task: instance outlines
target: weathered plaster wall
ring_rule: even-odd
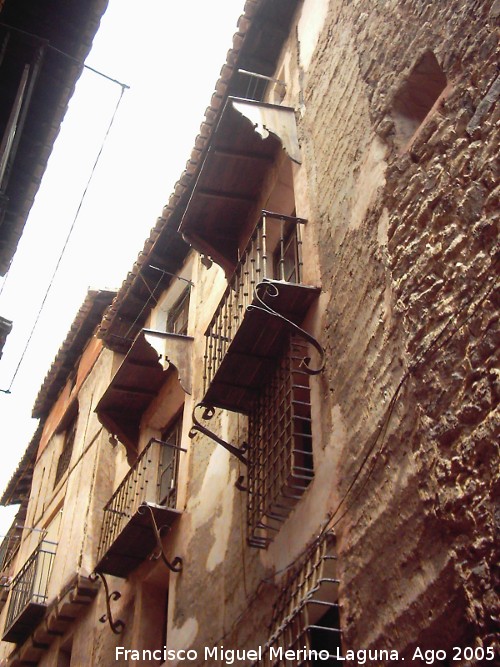
[[[80,379],[71,393],[68,386],[62,393],[47,421],[44,444],[35,467],[25,529],[17,563],[19,569],[36,547],[47,529],[46,539],[58,543],[47,590],[47,603],[51,603],[59,596],[77,573],[86,578],[94,569],[102,519],[102,509],[112,493],[114,478],[114,453],[107,441],[108,436],[99,423],[94,410],[111,377],[113,353],[102,349],[101,342],[91,342],[80,361],[77,375]],[[76,434],[68,469],[54,486],[56,468],[63,442],[63,434],[54,433],[64,416],[65,411],[77,397],[79,409]],[[56,658],[60,642],[54,641],[38,663],[44,667],[58,664]],[[14,645],[1,642],[0,655],[5,656],[12,652]],[[5,617],[9,604],[2,611]],[[85,642],[88,651],[89,641],[88,636]],[[95,627],[100,627],[95,618]],[[73,624],[70,633],[76,630]],[[97,348],[102,353],[96,354]],[[85,661],[80,664],[90,664]]]

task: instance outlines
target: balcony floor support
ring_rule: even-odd
[[[121,619],[114,620],[111,609],[111,601],[117,601],[122,595],[117,591],[113,591],[110,593],[108,584],[106,578],[102,572],[96,571],[89,576],[90,581],[95,581],[99,578],[103,583],[105,591],[105,598],[107,613],[101,616],[99,620],[102,623],[108,622],[113,633],[118,635],[122,633],[125,627],[125,623]]]
[[[182,571],[183,563],[181,557],[176,556],[171,563],[166,556],[164,550],[161,537],[161,530],[165,528],[171,529],[169,526],[162,526],[158,527],[152,507],[147,503],[142,503],[138,510],[139,514],[148,514],[152,525],[153,530],[157,543],[158,550],[152,553],[150,557],[151,560],[157,560],[161,558],[164,563],[171,572],[177,573]]]
[[[240,447],[228,443],[219,436],[202,424],[199,421],[196,416],[196,408],[203,408],[204,410],[202,418],[209,421],[215,414],[215,409],[211,406],[206,405],[202,403],[199,403],[194,407],[192,415],[193,425],[189,433],[189,437],[193,438],[197,432],[202,433],[223,447],[238,459],[242,464],[247,465],[247,460],[244,454],[246,448],[246,444]]]
[[[265,300],[266,296],[270,300],[279,296],[279,283],[276,281],[265,280],[255,285],[254,296],[258,303],[252,303],[247,307],[247,311],[256,310],[280,319],[289,329],[293,333],[297,334],[313,346],[320,355],[320,362],[317,368],[310,367],[311,357],[304,357],[301,364],[305,372],[311,375],[315,375],[320,374],[323,370],[325,365],[326,357],[324,349],[314,336],[303,329],[280,313],[273,309],[269,303]]]

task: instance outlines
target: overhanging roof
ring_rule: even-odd
[[[86,297],[75,318],[72,325],[49,370],[40,389],[32,410],[32,416],[36,418],[46,416],[66,383],[69,375],[100,321],[105,310],[109,306],[116,294],[114,290],[89,290]]]
[[[12,322],[0,316],[0,359],[2,356],[3,348],[5,344],[8,335],[12,329]]]
[[[123,282],[115,300],[106,313],[101,324],[99,335],[107,347],[125,353],[146,321],[153,301],[151,297],[151,284],[155,285],[159,275],[152,275],[149,267],[152,263],[174,273],[179,270],[189,248],[177,231],[199,170],[209,145],[209,141],[228,96],[249,97],[249,77],[239,69],[272,76],[274,72],[284,41],[288,37],[290,24],[299,4],[298,0],[246,0],[243,14],[239,17],[232,47],[228,52],[198,134],[185,168],[175,186],[174,190],[126,278]],[[166,288],[167,282],[158,287],[162,290]]]
[[[101,423],[111,434],[116,435],[125,447],[131,459],[137,452],[141,417],[158,393],[165,381],[167,374],[176,370],[182,387],[187,393],[191,393],[190,354],[193,337],[144,329],[139,333],[126,356],[99,402],[95,410]]]
[[[107,0],[52,0],[48,3],[29,0],[5,0],[0,6],[0,42],[4,48],[0,70],[0,141],[9,123],[25,65],[30,65],[29,81],[18,120],[15,139],[7,174],[4,178],[0,195],[0,275],[5,274],[16,249],[55,140],[78,78],[107,4]]]
[[[43,429],[43,423],[40,423],[37,428],[14,473],[8,483],[0,499],[0,506],[6,506],[27,502],[30,494],[34,467],[37,453]]]
[[[294,108],[230,97],[227,101],[219,121],[211,137],[209,147],[179,228],[184,237],[196,250],[211,257],[230,274],[238,261],[238,250],[247,230],[247,221],[258,205],[266,177],[282,148],[294,162],[300,163],[300,151],[298,143]]]

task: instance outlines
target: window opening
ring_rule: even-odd
[[[182,293],[178,300],[174,304],[168,314],[166,332],[182,335],[187,335],[190,297],[190,286],[188,286]]]
[[[299,241],[299,225],[293,224],[281,220],[280,236],[273,256],[274,272],[275,279],[296,284],[300,283]]]
[[[416,63],[402,86],[394,98],[393,107],[393,118],[395,126],[397,147],[404,150],[411,141],[416,132],[434,106],[446,87],[447,79],[436,58],[432,51],[426,51]]]
[[[300,337],[292,336],[272,378],[261,393],[249,415],[248,480],[248,504],[247,508],[248,542],[252,547],[266,548],[314,477],[312,444],[309,375],[302,367],[302,360],[307,354],[307,345]]]
[[[69,466],[73,450],[76,432],[77,422],[77,417],[75,417],[66,430],[64,434],[63,448],[59,457],[54,484],[54,488],[56,486]]]
[[[175,508],[177,497],[177,484],[179,457],[182,435],[182,413],[176,418],[175,423],[162,433],[162,441],[168,444],[162,446],[160,464],[161,468],[160,473],[160,492],[159,496],[161,505]]]

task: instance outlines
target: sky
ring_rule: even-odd
[[[41,384],[89,288],[118,288],[127,275],[185,166],[229,48],[245,1],[167,0],[110,0],[86,64],[131,87],[123,96],[66,249],[29,346],[13,382],[10,394],[0,393],[0,435],[1,439],[0,494],[4,490],[37,426],[30,412]],[[14,322],[0,361],[0,390],[9,388],[81,199],[121,93],[121,87],[86,69],[79,79],[7,278],[0,278],[0,315]],[[6,533],[14,517],[14,508],[0,508],[0,536]]]

